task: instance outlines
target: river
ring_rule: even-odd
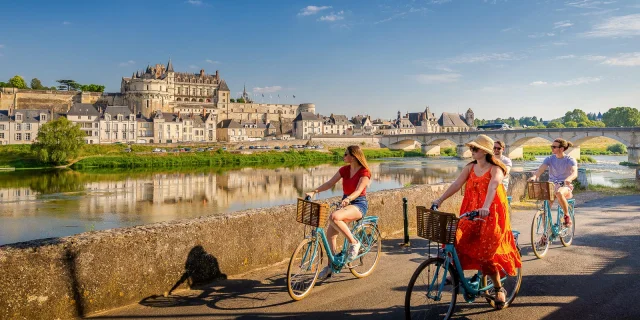
[[[246,209],[295,203],[297,197],[327,181],[338,170],[339,164],[324,164],[310,167],[301,167],[179,170],[169,171],[118,171],[110,170],[88,171],[19,171],[0,174],[0,245],[36,239],[66,236],[88,231],[108,229],[219,214]],[[431,184],[454,181],[460,169],[469,161],[452,158],[396,158],[370,162],[373,181],[369,191],[397,188],[418,184]],[[634,170],[617,164],[628,159],[624,156],[593,156],[599,163],[580,165],[588,170],[590,181],[597,184],[616,186],[634,178]],[[544,157],[538,157],[536,161],[514,163],[513,171],[533,170],[539,165]],[[322,198],[341,194],[341,185],[321,194]]]

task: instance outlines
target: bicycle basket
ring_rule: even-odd
[[[538,200],[546,200],[553,201],[555,198],[555,193],[554,184],[551,182],[528,182],[527,186],[528,198]]]
[[[296,221],[304,224],[316,227],[325,227],[328,217],[329,206],[326,204],[322,204],[298,198],[297,207]]]
[[[451,244],[455,243],[457,227],[459,220],[454,214],[430,210],[423,206],[417,206],[417,230],[418,236],[432,241],[444,244]]]

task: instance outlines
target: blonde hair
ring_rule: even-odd
[[[573,146],[573,142],[572,144],[571,142],[561,138],[558,138],[553,141],[559,143],[559,146],[563,148],[565,151],[569,148]]]
[[[359,164],[367,170],[370,171],[370,169],[366,160],[366,158],[362,150],[359,146],[353,145],[347,147],[347,152],[358,161]]]
[[[505,147],[505,143],[503,141],[497,140],[493,142],[499,144],[502,149],[506,148]]]

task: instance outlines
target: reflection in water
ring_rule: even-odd
[[[80,172],[70,170],[50,171],[26,171],[9,173],[0,175],[0,244],[22,241],[39,238],[64,236],[92,230],[97,230],[217,214],[246,209],[294,203],[297,197],[330,179],[340,166],[336,164],[324,164],[306,168],[302,167],[221,169],[177,170],[165,172],[102,170],[98,171]],[[399,159],[370,163],[372,170],[372,183],[370,191],[402,187],[406,185],[431,184],[453,181],[460,170],[468,161],[452,159]],[[321,194],[322,198],[342,194],[339,183],[334,189]],[[518,166],[514,171],[530,170],[539,164],[532,163],[523,168]]]

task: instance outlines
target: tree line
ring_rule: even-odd
[[[88,84],[84,85],[79,83],[74,80],[66,79],[56,80],[59,86],[53,86],[49,87],[42,85],[42,82],[37,78],[32,79],[29,87],[23,77],[17,75],[5,82],[0,82],[0,87],[5,87],[21,89],[46,90],[69,91],[99,92],[104,92],[105,86],[96,84]]]
[[[513,127],[536,128],[566,128],[589,127],[627,127],[640,126],[640,111],[636,108],[622,106],[609,109],[605,114],[586,113],[580,109],[576,109],[566,112],[564,116],[547,122],[542,119],[535,116],[531,117],[522,117],[518,119],[511,117],[505,119],[501,118],[497,118],[492,120],[476,119],[473,121],[475,126],[485,125],[491,123],[504,123]]]

